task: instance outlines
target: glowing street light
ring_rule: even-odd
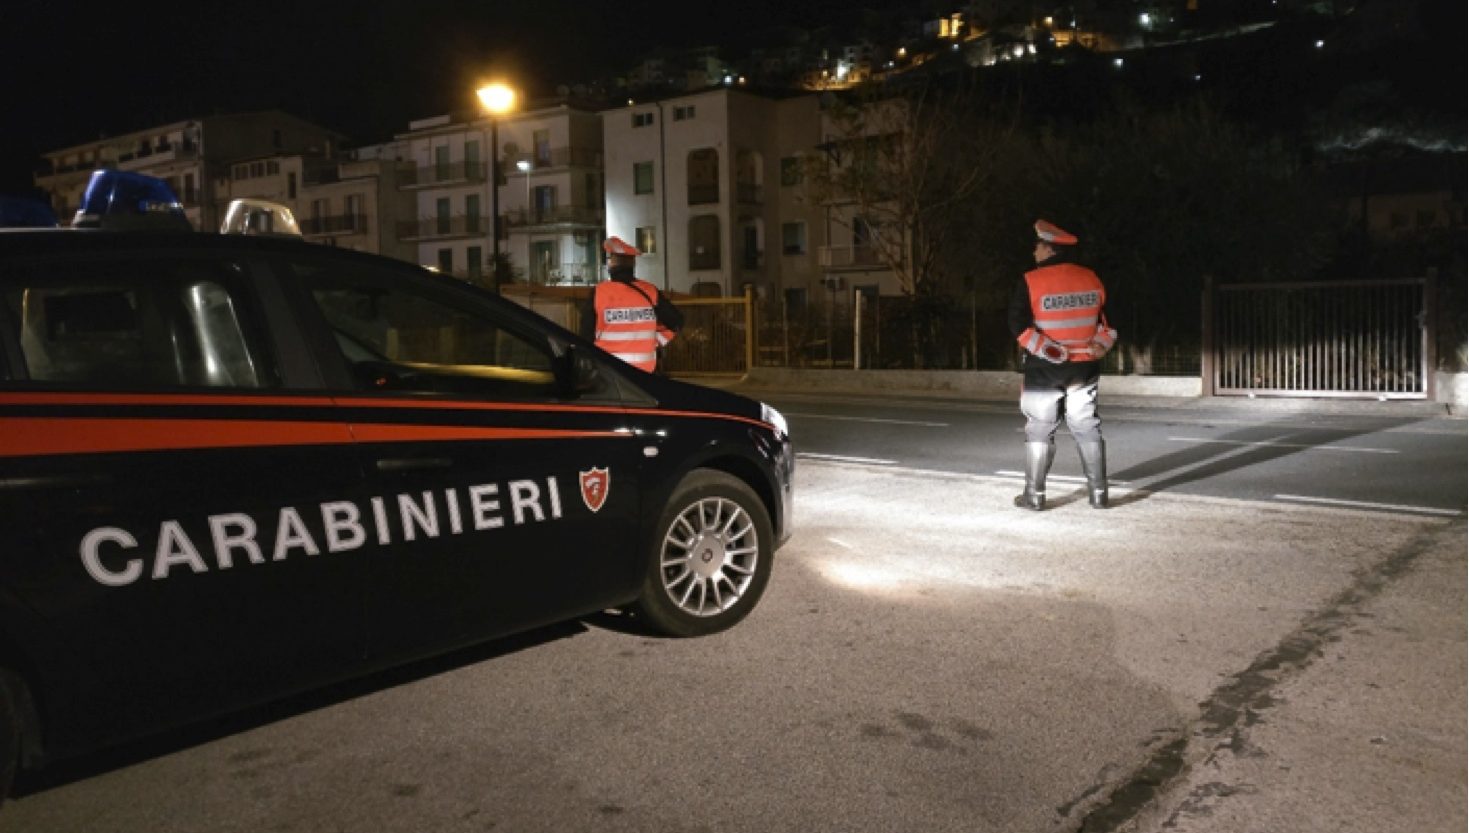
[[[499,158],[498,125],[499,117],[510,112],[515,108],[517,96],[515,89],[501,82],[493,82],[477,89],[476,94],[489,117],[491,130],[491,154],[490,169],[492,204],[492,257],[491,266],[495,291],[500,292],[501,275],[499,267],[500,241],[499,184]]]

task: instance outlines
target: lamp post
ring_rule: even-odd
[[[498,119],[502,115],[511,111],[515,107],[516,93],[514,89],[501,82],[494,82],[477,89],[477,95],[489,116],[491,132],[491,152],[490,169],[492,204],[492,267],[494,288],[497,293],[501,290],[500,253],[499,241],[500,229],[499,195],[498,191],[499,165]]]
[[[530,223],[531,204],[530,195],[530,172],[533,166],[530,161],[522,159],[516,162],[516,166],[522,173],[525,177],[525,201],[527,224]]]
[[[524,220],[526,227],[525,241],[526,245],[527,275],[531,276],[535,271],[535,265],[532,261],[532,248],[529,234],[531,222],[530,185],[530,172],[532,165],[530,161],[523,159],[516,161],[516,166],[525,178],[525,209]],[[533,278],[528,277],[531,283],[535,282]],[[543,281],[545,276],[541,275]]]

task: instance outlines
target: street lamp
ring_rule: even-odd
[[[476,91],[483,107],[489,115],[491,134],[491,151],[490,170],[492,201],[492,268],[496,293],[501,290],[501,277],[499,255],[500,216],[498,187],[499,165],[498,117],[514,109],[517,95],[514,89],[501,82],[494,82],[481,87]]]

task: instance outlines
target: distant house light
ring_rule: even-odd
[[[1324,40],[1317,40],[1315,43],[1315,48],[1319,49],[1323,48],[1325,44]]]
[[[1114,62],[1114,67],[1119,69],[1123,67],[1125,61],[1121,58],[1115,58],[1113,64]]]
[[[1144,12],[1139,15],[1139,24],[1146,28],[1152,26],[1152,18],[1150,14],[1146,12]]]
[[[1051,16],[1046,16],[1043,20],[1044,25],[1048,28],[1054,26],[1054,18]]]
[[[851,68],[844,62],[838,62],[837,67],[836,76],[838,80],[842,80],[846,78]]]

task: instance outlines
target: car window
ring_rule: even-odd
[[[77,262],[9,268],[0,275],[0,293],[7,316],[16,329],[27,377],[32,382],[95,387],[163,387],[272,388],[281,385],[276,365],[266,346],[242,267],[233,262],[152,259],[133,261]]]
[[[384,273],[356,271],[346,275],[334,266],[316,267],[297,264],[292,267],[311,293],[359,389],[449,393],[512,399],[550,399],[558,392],[551,341],[543,334],[529,334],[506,326],[488,311],[430,284]]]

